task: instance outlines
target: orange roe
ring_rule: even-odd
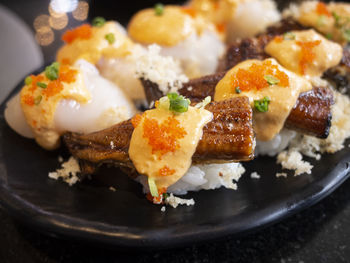
[[[68,58],[63,58],[61,62],[63,66],[64,65],[70,65],[71,63],[70,59]]]
[[[166,193],[167,189],[165,188],[161,188],[159,189],[158,190],[158,197],[153,197],[149,192],[146,196],[146,198],[151,202],[155,204],[159,204],[163,203],[164,199],[163,201],[163,194]]]
[[[143,137],[148,139],[148,143],[152,149],[152,154],[158,153],[161,160],[161,156],[169,152],[173,152],[180,148],[178,140],[182,138],[187,134],[183,127],[180,126],[180,122],[174,117],[170,117],[164,121],[160,125],[156,119],[145,118],[143,125]]]
[[[34,98],[33,96],[28,94],[24,94],[22,97],[22,102],[30,106],[32,106],[36,103],[34,103]]]
[[[194,18],[196,17],[196,10],[194,8],[190,7],[182,7],[181,9],[183,13],[187,14]]]
[[[62,37],[62,40],[67,43],[69,44],[73,42],[76,39],[82,39],[86,40],[92,37],[92,27],[88,24],[84,24],[72,30],[67,30]]]
[[[172,175],[177,171],[174,169],[170,169],[169,167],[165,165],[165,166],[160,169],[159,172],[159,176],[168,176]]]
[[[289,86],[289,78],[287,74],[279,70],[277,65],[273,65],[270,60],[265,60],[261,64],[253,63],[248,69],[244,69],[240,68],[232,77],[232,87],[234,93],[237,86],[242,91],[249,91],[254,89],[259,91],[270,86],[270,85],[265,78],[265,76],[270,75],[278,79],[279,81],[278,86],[287,87]]]
[[[131,122],[134,128],[136,128],[138,126],[142,119],[142,115],[140,114],[136,114],[131,120]]]
[[[321,2],[318,2],[316,8],[316,13],[319,15],[325,15],[329,17],[331,17],[332,16],[327,7],[325,3]]]
[[[307,65],[311,63],[314,59],[316,55],[313,51],[313,48],[319,45],[322,42],[319,40],[315,40],[317,41],[307,41],[309,42],[296,41],[297,45],[299,45],[301,48],[300,60],[299,63],[300,73],[304,75],[306,71]]]
[[[276,36],[274,39],[275,42],[279,43],[283,42],[283,37],[281,36]]]
[[[42,91],[42,94],[46,96],[46,100],[50,97],[55,95],[59,93],[63,90],[63,86],[62,82],[59,81],[61,80],[53,80],[55,81],[50,81],[48,85],[47,84],[47,88]]]
[[[225,23],[222,23],[214,25],[216,26],[216,30],[220,33],[222,33],[226,32],[226,24]]]
[[[74,69],[72,69],[68,66],[66,65],[62,65],[60,68],[59,76],[59,80],[63,82],[70,83],[74,82],[76,79],[76,75],[78,71]]]

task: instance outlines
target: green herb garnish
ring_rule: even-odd
[[[267,112],[268,110],[268,106],[270,102],[270,98],[269,97],[265,97],[261,100],[254,100],[254,106],[257,111],[262,112]]]
[[[26,77],[24,83],[25,81],[25,85],[30,85],[32,83],[32,79],[31,76],[28,76]]]
[[[333,36],[331,33],[327,33],[326,36],[327,39],[332,40]]]
[[[106,20],[102,17],[95,17],[92,21],[92,25],[96,27],[102,27],[106,22]]]
[[[159,196],[157,187],[154,179],[149,177],[148,178],[148,183],[151,195],[154,197],[158,197]]]
[[[332,16],[334,17],[335,21],[335,26],[339,28],[340,27],[342,26],[340,22],[341,18],[336,12],[332,12]]]
[[[280,81],[279,79],[271,75],[265,75],[264,78],[267,82],[269,85],[275,85],[279,83]]]
[[[169,100],[169,110],[178,113],[188,112],[188,107],[190,103],[190,100],[185,98],[182,96],[176,93],[168,93],[167,96]]]
[[[110,43],[108,44],[113,44],[115,41],[115,35],[112,33],[107,34],[105,35],[105,39]]]
[[[160,3],[159,3],[154,6],[155,14],[155,15],[159,16],[163,15],[164,11],[164,5]]]
[[[167,193],[163,193],[162,195],[162,199],[165,200],[169,197],[169,194]]]
[[[42,82],[37,82],[37,86],[41,88],[46,89],[47,88],[47,84],[46,84]]]
[[[241,91],[239,87],[236,87],[235,90],[236,93],[239,94],[241,93]]]
[[[287,32],[283,34],[284,41],[285,40],[295,40],[296,36],[294,33],[290,32]]]
[[[350,29],[344,29],[343,31],[343,35],[344,39],[348,42],[350,42]]]
[[[39,105],[42,99],[42,96],[40,95],[38,96],[34,99],[34,103],[35,105]]]
[[[52,63],[49,67],[48,65],[45,69],[45,76],[50,80],[54,80],[58,79],[59,75],[59,70],[60,64],[57,62]]]

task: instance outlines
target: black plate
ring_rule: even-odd
[[[182,245],[192,242],[208,240],[228,235],[242,234],[276,222],[312,205],[331,193],[347,178],[349,173],[350,151],[348,147],[333,155],[324,155],[319,163],[312,161],[315,166],[311,175],[283,178],[276,178],[275,174],[281,168],[275,164],[275,158],[260,157],[254,161],[246,164],[247,172],[239,182],[238,191],[222,189],[191,193],[186,197],[193,197],[196,202],[195,206],[172,208],[168,207],[164,213],[160,211],[160,206],[153,205],[144,198],[140,186],[117,169],[104,167],[92,179],[70,187],[65,183],[49,179],[48,172],[58,168],[58,154],[68,157],[64,151],[48,152],[42,149],[32,140],[26,139],[18,135],[7,126],[3,116],[6,101],[0,108],[0,201],[17,220],[48,234],[62,235],[66,237],[125,247],[161,248]],[[262,175],[261,179],[251,179],[249,175],[252,171],[257,171]],[[107,188],[113,186],[117,189],[114,193]],[[20,89],[21,84],[12,94]]]

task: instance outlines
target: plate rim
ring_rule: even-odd
[[[153,231],[147,233],[135,227],[129,228],[108,224],[98,223],[100,227],[99,229],[92,227],[96,222],[57,213],[46,212],[16,195],[11,190],[4,181],[0,177],[0,203],[9,213],[14,218],[22,224],[34,228],[43,234],[52,235],[77,240],[82,239],[103,244],[127,248],[154,249],[161,249],[179,247],[189,244],[199,242],[205,242],[228,236],[238,236],[253,232],[279,222],[317,203],[337,189],[350,175],[350,150],[335,166],[329,173],[318,181],[319,188],[315,187],[311,193],[309,187],[305,187],[292,195],[278,200],[276,204],[270,204],[268,207],[253,213],[255,216],[259,216],[259,220],[254,223],[238,225],[227,223],[221,223],[214,227],[196,226],[195,231],[190,231],[185,233],[177,232],[178,228],[174,227],[159,230],[155,236]],[[4,113],[7,101],[19,90],[23,81],[23,79],[10,93],[0,106],[0,120],[5,122]],[[2,154],[0,154],[0,164],[4,164]],[[172,234],[170,238],[167,234],[170,230],[177,235]],[[33,73],[39,72],[46,66],[42,66]],[[286,203],[291,205],[285,208]],[[305,199],[301,196],[309,196]],[[272,211],[276,212],[271,214]]]

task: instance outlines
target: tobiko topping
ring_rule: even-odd
[[[313,62],[313,61],[316,56],[316,55],[313,50],[314,47],[318,46],[321,42],[321,40],[318,40],[314,41],[310,41],[304,42],[300,41],[296,41],[296,43],[301,49],[300,61],[299,62],[300,73],[304,75],[306,71],[307,65]]]
[[[84,39],[86,40],[91,38],[92,34],[92,27],[88,24],[84,24],[72,30],[67,30],[62,37],[62,40],[67,43],[71,43],[76,39]]]

